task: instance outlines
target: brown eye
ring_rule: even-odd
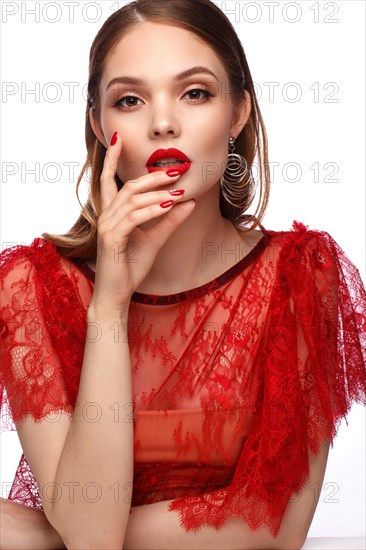
[[[213,97],[214,95],[206,90],[202,89],[193,89],[191,90],[187,91],[185,95],[190,94],[194,94],[195,97],[191,98],[194,100],[198,100],[199,101],[203,99],[204,100],[208,99],[208,97]],[[196,96],[200,94],[204,94],[204,97],[198,97]]]
[[[126,108],[137,106],[136,104],[132,104],[122,105],[121,103],[126,100],[131,99],[136,101],[140,99],[136,96],[130,95],[126,95],[116,101],[113,106],[115,107],[117,106],[128,107]]]

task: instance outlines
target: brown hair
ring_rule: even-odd
[[[92,107],[95,118],[100,119],[100,84],[107,57],[113,48],[130,29],[144,21],[173,24],[196,34],[213,49],[227,71],[230,87],[230,96],[234,108],[243,102],[244,90],[249,92],[251,100],[251,110],[250,117],[235,142],[235,152],[241,154],[246,160],[250,169],[257,153],[260,188],[260,198],[255,215],[244,214],[253,201],[255,182],[250,187],[243,185],[247,201],[244,208],[238,209],[226,202],[220,193],[220,210],[223,217],[236,223],[254,221],[247,231],[256,228],[263,218],[269,200],[270,178],[268,163],[267,136],[264,124],[256,98],[253,82],[242,45],[230,21],[218,7],[210,0],[137,0],[129,3],[110,16],[105,22],[96,36],[91,47],[89,61],[88,101],[86,111],[85,133],[87,157],[77,181],[76,194],[82,210],[78,220],[66,234],[60,235],[42,233],[43,238],[52,242],[62,256],[95,260],[97,253],[97,221],[101,212],[100,199],[100,180],[106,149],[93,132],[89,118],[89,109]],[[78,193],[79,185],[88,168],[91,172],[89,194],[85,206],[81,205]],[[123,184],[116,174],[116,183],[119,189]]]

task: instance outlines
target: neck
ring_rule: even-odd
[[[219,207],[219,185],[213,187],[201,197],[195,198],[196,205],[193,211],[183,223],[179,225],[159,251],[152,268],[146,278],[136,290],[140,292],[154,294],[168,294],[177,292],[203,284],[222,273],[232,265],[236,264],[242,257],[243,237],[230,221],[222,217]],[[158,222],[155,219],[139,227],[143,229],[148,229]]]

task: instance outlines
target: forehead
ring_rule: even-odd
[[[160,23],[144,22],[129,31],[117,44],[107,57],[101,83],[103,93],[109,81],[114,78],[123,75],[136,76],[146,79],[149,83],[171,81],[172,76],[186,69],[196,65],[206,66],[213,71],[221,82],[227,82],[226,72],[220,60],[212,48],[194,33],[174,25]]]

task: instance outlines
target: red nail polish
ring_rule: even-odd
[[[177,189],[172,189],[168,191],[170,192],[170,194],[174,196],[180,196],[184,194],[185,192],[185,190]]]
[[[171,177],[174,177],[180,175],[180,171],[176,169],[171,169],[167,171],[166,170],[166,174]]]
[[[114,133],[111,139],[110,145],[113,146],[117,141],[117,132],[114,132]]]
[[[175,201],[170,200],[168,201],[166,201],[160,204],[161,207],[164,208],[170,207],[173,203]]]

